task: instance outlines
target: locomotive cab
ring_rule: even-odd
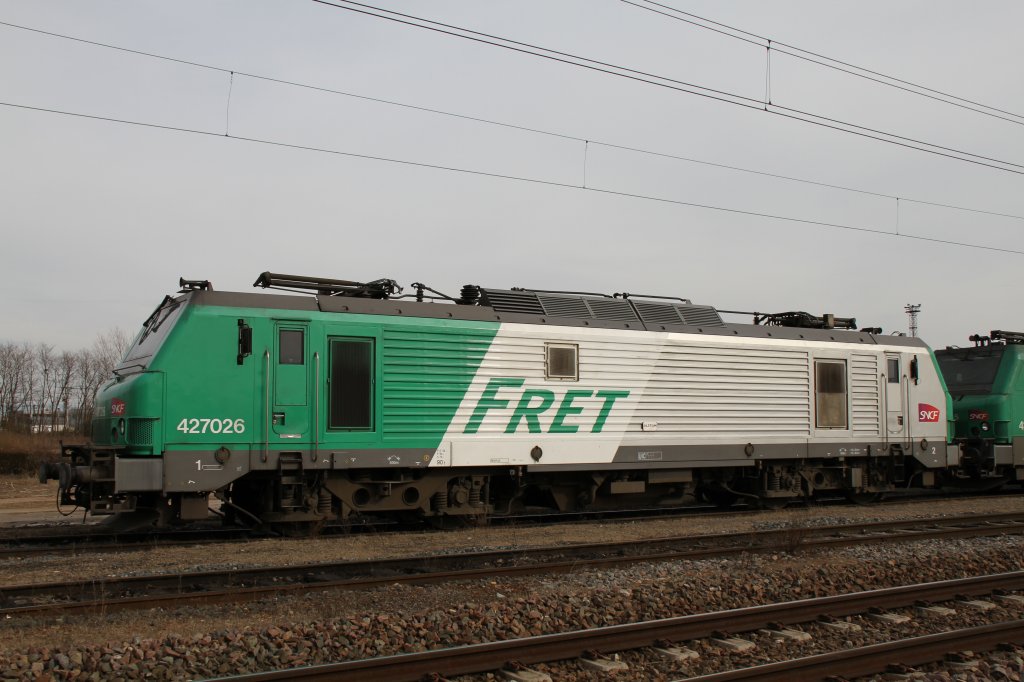
[[[948,348],[935,353],[952,399],[955,418],[955,440],[961,448],[961,468],[973,479],[998,476],[1017,481],[1024,480],[1024,333],[993,330],[988,336],[974,335],[969,338],[975,345],[964,348]]]
[[[145,322],[122,359],[112,371],[109,381],[100,388],[96,396],[89,444],[62,445],[62,460],[57,463],[40,465],[39,481],[58,480],[60,504],[85,508],[95,516],[148,510],[152,515],[172,513],[180,517],[180,500],[167,505],[163,495],[163,435],[160,427],[163,410],[164,372],[158,368],[156,358],[187,310],[188,296],[166,296]],[[204,518],[207,512],[204,499],[201,514]]]

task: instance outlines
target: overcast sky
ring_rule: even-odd
[[[217,289],[247,291],[262,270],[360,280],[387,277],[456,294],[462,284],[672,295],[730,310],[830,312],[890,331],[907,330],[905,303],[921,303],[920,335],[937,348],[995,328],[1024,330],[1018,297],[1024,256],[681,205],[686,202],[895,233],[898,202],[890,198],[798,183],[608,147],[607,143],[911,199],[1024,217],[1024,176],[896,146],[767,113],[300,0],[89,0],[0,0],[0,21],[243,72],[551,132],[556,137],[229,74],[0,26],[0,102],[211,132],[191,134],[0,106],[0,341],[43,341],[68,350],[89,345],[97,334],[116,326],[133,332],[180,277],[210,279]],[[865,2],[663,0],[667,5],[762,36],[1017,114],[1024,114],[1023,4],[1012,0]],[[381,1],[383,7],[759,100],[765,95],[766,49],[613,0]],[[983,116],[774,53],[771,62],[771,103],[1013,163],[1024,164],[1024,118]],[[901,201],[900,233],[1024,251],[1024,220]],[[549,182],[541,184],[256,143],[227,138],[224,134]]]

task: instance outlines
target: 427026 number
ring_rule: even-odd
[[[180,432],[188,434],[202,434],[206,433],[221,434],[241,434],[245,432],[245,419],[189,418],[183,418],[176,428]]]

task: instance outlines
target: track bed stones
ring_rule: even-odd
[[[364,594],[309,593],[306,597],[271,599],[243,606],[173,608],[158,612],[122,613],[115,619],[67,616],[61,624],[49,620],[0,622],[0,678],[26,679],[73,669],[80,679],[165,679],[198,678],[408,652],[660,618],[888,586],[1022,569],[1024,541],[1012,536],[977,540],[919,541],[912,544],[849,548],[833,551],[635,565],[624,568],[588,570],[554,576],[418,586],[386,586]],[[811,653],[824,646],[861,646],[877,636],[906,636],[904,625],[882,628],[864,618],[853,619],[863,632],[806,627],[813,641],[776,644],[767,635],[751,635],[758,647],[753,653],[721,655],[705,643],[684,644],[701,656],[681,662],[665,661],[651,651],[622,654],[631,670],[616,675],[615,680],[671,680],[732,665],[762,663],[782,651]],[[597,680],[574,665],[570,677],[562,667],[530,666],[559,680]],[[1024,614],[1024,599],[994,598],[1002,614]],[[290,552],[316,553],[326,544],[321,539],[286,545]],[[958,609],[956,618],[985,623],[994,612]],[[187,552],[177,562],[167,555],[160,560],[186,573],[197,564]],[[480,530],[457,537],[471,537],[475,547],[487,545]],[[418,534],[411,542],[428,550],[431,534]],[[635,523],[616,529],[618,535],[636,534]],[[526,542],[519,536],[504,535],[503,544]],[[241,564],[235,548],[231,548],[231,565]],[[436,542],[450,544],[453,536],[440,534]],[[206,566],[228,561],[206,556]],[[132,569],[145,573],[136,554]],[[63,558],[72,571],[77,557]],[[379,541],[381,555],[390,549]]]

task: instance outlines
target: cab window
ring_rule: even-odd
[[[374,384],[373,379],[374,357],[374,340],[367,338],[330,339],[329,410],[328,424],[330,429],[373,430],[373,416]]]

